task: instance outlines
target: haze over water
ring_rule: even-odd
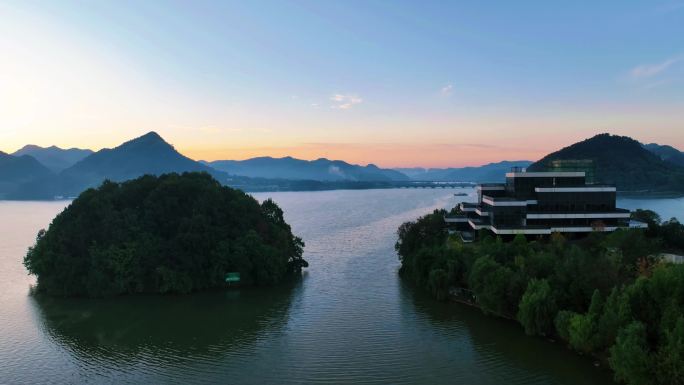
[[[484,316],[477,310],[451,303],[438,303],[401,281],[397,274],[399,263],[393,249],[398,225],[437,208],[454,206],[461,197],[453,197],[454,190],[401,190],[380,190],[273,193],[255,194],[258,199],[273,197],[282,208],[295,233],[306,241],[305,258],[311,263],[301,280],[289,287],[221,291],[184,296],[143,296],[101,300],[73,300],[39,299],[29,295],[30,278],[20,262],[38,230],[46,225],[68,202],[0,202],[0,308],[0,363],[0,383],[133,383],[189,383],[212,382],[251,384],[276,383],[511,384],[610,384],[610,374],[559,345],[526,336],[517,324]],[[683,202],[680,198],[667,208],[663,200],[643,201],[657,206],[664,219],[676,215]]]

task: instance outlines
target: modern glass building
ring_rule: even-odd
[[[465,235],[464,239],[472,239],[475,230],[486,229],[497,235],[549,235],[554,232],[565,233],[587,233],[595,231],[613,231],[620,228],[637,227],[646,227],[643,223],[630,221],[630,211],[616,207],[616,190],[614,186],[587,184],[586,171],[566,171],[528,172],[524,169],[515,169],[506,174],[506,183],[496,184],[481,184],[477,186],[477,203],[460,203],[460,214],[449,216],[444,220]]]

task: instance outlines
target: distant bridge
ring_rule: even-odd
[[[396,187],[403,188],[466,188],[470,188],[475,186],[476,184],[469,182],[443,182],[421,181],[414,181],[412,182],[396,182]]]

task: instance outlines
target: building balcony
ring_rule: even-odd
[[[590,192],[599,193],[612,192],[616,192],[616,187],[612,186],[583,185],[585,186],[561,187],[536,187],[534,192],[541,193],[571,193]]]
[[[461,202],[459,205],[460,210],[464,212],[475,212],[476,209],[478,205],[475,203]]]
[[[477,185],[476,189],[479,191],[505,191],[505,184],[501,183],[485,183]]]
[[[468,218],[464,215],[446,215],[443,220],[447,223],[464,223],[468,222]]]
[[[498,235],[515,235],[519,234],[528,235],[548,235],[552,233],[549,227],[543,226],[491,226],[491,231]]]
[[[519,234],[530,235],[549,235],[555,232],[562,233],[579,233],[602,232],[611,232],[621,228],[626,228],[623,226],[610,226],[602,227],[580,226],[550,226],[552,227],[544,226],[490,226],[490,230],[497,235],[515,235]]]
[[[477,206],[475,210],[475,213],[480,216],[489,216],[489,212],[481,206]]]
[[[513,207],[517,206],[524,207],[524,206],[537,204],[537,200],[519,200],[514,198],[508,197],[494,197],[487,195],[482,195],[482,203],[491,206],[504,206]]]
[[[619,209],[612,211],[573,211],[551,212],[529,212],[525,215],[527,219],[626,219],[630,218],[631,214],[629,210]]]
[[[478,218],[469,218],[468,222],[471,228],[475,230],[486,229],[490,229],[490,224]]]

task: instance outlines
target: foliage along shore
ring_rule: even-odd
[[[106,181],[96,189],[87,189],[53,220],[48,230],[40,230],[35,245],[29,249],[23,263],[29,272],[37,276],[36,292],[61,297],[103,297],[141,293],[187,293],[226,286],[225,277],[228,272],[240,272],[241,284],[262,286],[277,284],[289,275],[297,274],[309,264],[302,258],[304,242],[293,234],[278,205],[270,199],[260,203],[244,192],[223,186],[208,174],[194,172],[180,174],[148,175],[122,183]]]
[[[571,349],[607,360],[617,381],[635,385],[684,383],[684,265],[663,262],[658,256],[662,252],[681,253],[684,248],[684,226],[674,219],[664,222],[652,211],[638,210],[633,216],[650,224],[647,230],[620,230],[610,234],[594,233],[583,239],[571,240],[555,233],[550,239],[529,241],[521,234],[508,244],[482,231],[478,242],[466,244],[448,235],[444,221],[445,210],[437,210],[412,222],[404,223],[398,230],[399,237],[396,247],[401,263],[400,274],[430,292],[440,301],[455,293],[465,293],[484,313],[517,320],[528,334],[563,340]]]

